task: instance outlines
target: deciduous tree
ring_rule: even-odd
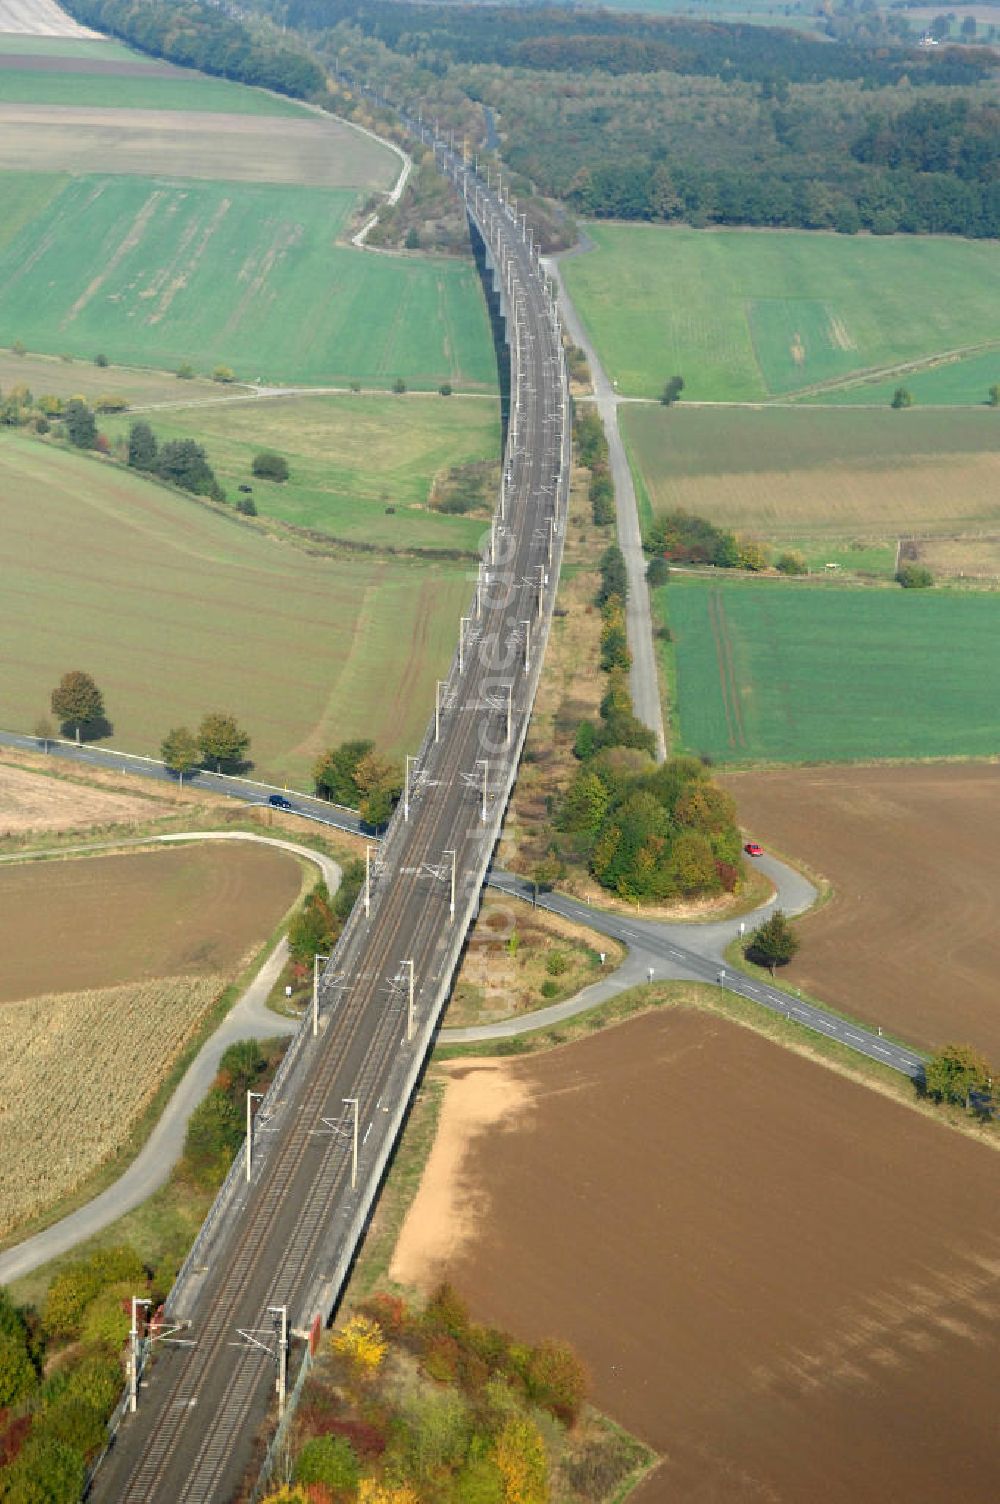
[[[65,405],[63,419],[68,436],[73,446],[85,449],[93,447],[97,436],[97,429],[94,414],[86,403],[75,396]]]
[[[142,471],[152,472],[156,470],[158,458],[158,446],[156,438],[150,425],[141,419],[130,425],[127,458],[128,465]]]
[[[214,762],[217,772],[221,772],[224,764],[232,766],[241,763],[250,745],[250,735],[241,728],[232,716],[217,711],[204,715],[198,733],[198,743],[205,759]]]
[[[161,758],[166,767],[177,774],[182,785],[184,777],[200,765],[202,758],[202,751],[197,738],[187,727],[178,727],[170,730],[162,741],[160,751]]]
[[[74,670],[65,674],[51,695],[51,709],[61,723],[73,728],[77,743],[81,742],[81,732],[84,727],[100,720],[104,714],[103,697],[93,678],[82,670]]]
[[[989,1062],[970,1045],[946,1044],[931,1056],[925,1067],[925,1091],[938,1101],[959,1102],[967,1106],[971,1092],[987,1090],[991,1084],[993,1073]]]

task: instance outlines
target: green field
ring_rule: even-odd
[[[919,368],[900,371],[888,378],[856,382],[828,389],[801,399],[802,404],[872,405],[889,406],[896,389],[902,385],[910,392],[915,405],[982,406],[987,403],[990,388],[1000,382],[1000,342],[984,353],[959,359],[950,359]]]
[[[43,55],[57,57],[83,57],[103,61],[145,61],[142,55],[132,51],[123,44],[109,40],[66,37],[41,37],[29,34],[0,32],[0,55]]]
[[[817,18],[815,6],[798,0],[783,3],[779,0],[701,0],[601,0],[601,9],[677,17],[708,22],[749,23],[817,32]]]
[[[258,513],[352,541],[395,549],[424,548],[474,551],[483,533],[484,521],[443,514],[427,507],[433,479],[456,464],[498,459],[500,443],[499,405],[485,399],[423,395],[381,396],[344,394],[340,396],[281,399],[195,406],[144,414],[160,440],[193,437],[203,444],[228,496],[235,500],[238,484],[251,484]],[[250,471],[254,454],[265,448],[279,452],[289,463],[291,475],[284,484],[255,478]],[[101,423],[111,439],[124,438],[134,417],[128,415]]]
[[[350,737],[369,736],[394,753],[416,749],[433,703],[435,681],[451,660],[459,616],[472,590],[463,567],[365,555],[335,559],[316,557],[100,461],[9,432],[0,439],[0,527],[5,542],[0,567],[0,595],[12,624],[4,674],[3,724],[27,732],[49,709],[50,690],[66,670],[80,666],[93,675],[103,690],[115,746],[156,755],[164,731],[218,707],[237,715],[253,736],[251,752],[259,775],[306,786],[313,759],[325,747]]]
[[[236,83],[193,73],[187,76],[179,72],[177,77],[83,73],[1,67],[0,72],[0,103],[43,104],[124,109],[145,109],[280,116],[308,114],[300,103]]]
[[[813,568],[832,562],[855,571],[892,572],[899,536],[1000,534],[1000,414],[991,410],[911,410],[823,408],[675,408],[633,405],[619,410],[622,430],[636,476],[647,523],[656,514],[682,507],[721,526],[802,550]]]
[[[608,372],[623,393],[655,397],[671,374],[683,375],[687,400],[756,401],[799,393],[812,386],[960,349],[972,352],[1000,339],[1000,244],[943,237],[850,237],[799,231],[714,230],[593,224],[587,226],[596,249],[563,261],[564,279]],[[849,401],[869,401],[865,388],[854,387]],[[983,401],[986,383],[973,400]]]
[[[485,302],[473,267],[453,260],[383,256],[334,244],[356,200],[356,193],[327,189],[95,176],[72,180],[22,224],[0,251],[0,346],[20,340],[31,350],[91,357],[98,351],[126,364],[174,368],[187,360],[203,373],[223,362],[242,379],[340,385],[353,378],[388,388],[398,375],[416,387],[433,388],[442,380],[482,390],[495,389],[496,372]],[[29,175],[18,174],[13,185],[16,205],[36,191]]]
[[[1000,730],[995,709],[1000,700],[1000,603],[995,596],[837,587],[770,581],[726,583],[676,577],[654,594],[655,610],[670,622],[675,658],[680,745],[686,750],[711,756],[717,763],[791,762],[996,755],[1000,750]]]

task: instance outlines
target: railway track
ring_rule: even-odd
[[[232,1496],[252,1456],[254,1439],[272,1410],[277,1356],[272,1316],[282,1310],[294,1332],[331,1313],[428,1050],[494,846],[530,716],[557,583],[569,477],[569,403],[556,305],[525,223],[499,191],[480,181],[444,142],[436,141],[435,158],[462,193],[489,255],[504,312],[511,359],[511,402],[501,495],[442,700],[407,777],[405,798],[381,847],[368,902],[359,899],[322,977],[323,1028],[314,1039],[307,1019],[293,1045],[289,1065],[257,1113],[250,1180],[232,1175],[168,1303],[168,1314],[184,1331],[147,1367],[137,1414],[126,1418],[94,1482],[92,1498],[126,1504],[219,1504]],[[357,1185],[352,1184],[355,1136],[359,1145]],[[408,123],[428,141],[421,122]]]

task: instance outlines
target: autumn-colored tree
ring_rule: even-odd
[[[993,1072],[989,1062],[971,1046],[958,1044],[946,1044],[931,1056],[925,1067],[925,1089],[928,1095],[939,1101],[961,1102],[967,1106],[972,1092],[989,1090],[992,1083]]]
[[[344,1327],[334,1332],[331,1338],[331,1347],[337,1355],[347,1360],[357,1372],[366,1376],[376,1373],[385,1356],[388,1345],[378,1322],[371,1317],[359,1314],[351,1318]]]
[[[770,552],[766,545],[753,538],[740,536],[737,539],[737,554],[738,564],[741,569],[753,572],[758,572],[767,568],[770,563]]]
[[[182,785],[184,777],[198,767],[202,759],[202,752],[198,740],[187,727],[178,727],[170,730],[161,743],[160,753],[162,761],[169,770],[177,774]]]
[[[51,694],[51,706],[53,714],[59,718],[60,722],[74,728],[76,741],[80,743],[82,727],[100,720],[104,714],[103,696],[91,676],[81,670],[74,670],[65,674]]]
[[[409,1484],[393,1485],[373,1478],[362,1478],[359,1484],[356,1504],[420,1504],[418,1496]]]
[[[285,1484],[276,1491],[269,1494],[262,1500],[260,1504],[311,1504],[305,1489]]]
[[[546,1504],[549,1499],[548,1469],[544,1444],[537,1428],[527,1416],[519,1415],[509,1419],[496,1439],[492,1456],[504,1480],[504,1504]]]
[[[204,758],[215,763],[216,771],[221,773],[223,764],[237,764],[242,760],[250,744],[250,737],[237,723],[232,716],[217,711],[204,715],[198,733],[198,742]]]
[[[585,1369],[579,1357],[568,1344],[547,1339],[533,1349],[526,1365],[524,1374],[529,1396],[536,1404],[548,1410],[567,1426],[574,1424],[586,1396],[587,1382]]]

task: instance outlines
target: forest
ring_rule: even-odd
[[[391,0],[253,0],[260,11],[301,30],[325,57],[348,73],[381,84],[392,97],[429,106],[466,134],[469,102],[489,109],[518,196],[546,195],[587,216],[658,222],[832,229],[844,233],[944,233],[986,238],[1000,235],[1000,188],[992,171],[1000,151],[995,52],[983,46],[919,48],[889,34],[825,41],[788,30],[545,6],[416,5]],[[948,145],[958,131],[963,149]]]

